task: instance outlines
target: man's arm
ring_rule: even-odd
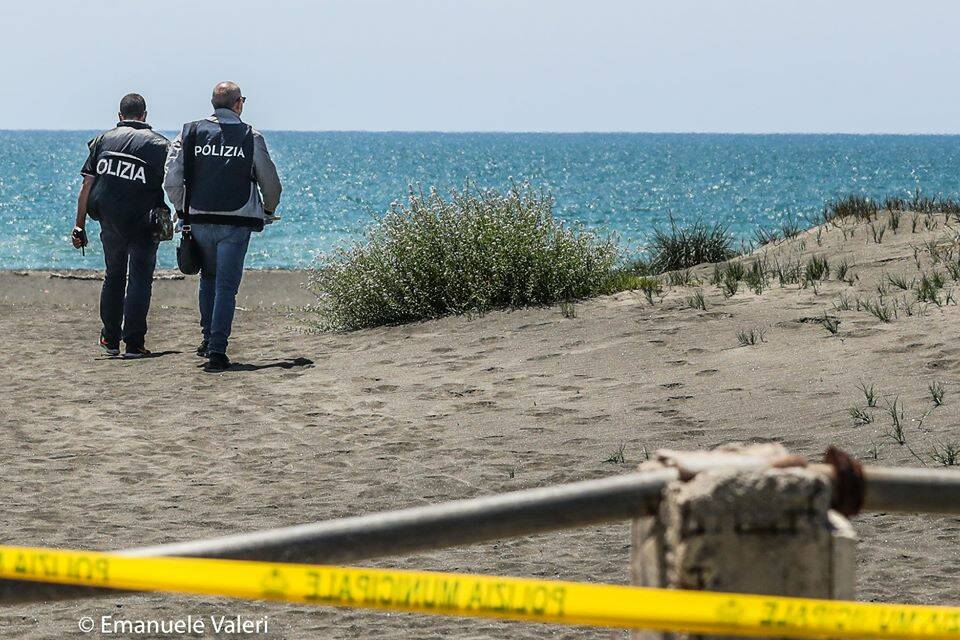
[[[77,210],[74,229],[84,230],[87,216],[89,195],[96,178],[96,164],[101,137],[99,136],[88,141],[88,155],[81,169],[83,180],[77,203]],[[75,248],[82,248],[82,238],[72,232],[72,241]]]
[[[253,167],[255,179],[260,189],[264,210],[271,215],[275,212],[279,204],[282,190],[282,186],[274,163],[271,158],[264,139],[261,133],[254,131],[254,158]]]
[[[74,229],[84,230],[87,214],[87,209],[89,194],[95,180],[95,176],[89,175],[84,175],[82,184],[77,203],[77,210]],[[72,241],[75,248],[81,248],[82,244],[82,239],[78,235],[72,234]]]
[[[169,147],[165,164],[163,187],[168,199],[173,205],[177,212],[181,212],[183,208],[184,196],[184,182],[181,134],[177,136]]]

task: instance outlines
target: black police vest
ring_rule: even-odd
[[[94,152],[93,165],[90,169],[95,178],[88,201],[88,212],[103,225],[125,234],[138,233],[148,228],[148,214],[153,207],[164,206],[162,185],[165,159],[168,143],[167,139],[149,129],[147,125],[122,123],[118,127],[91,141],[91,148]]]
[[[189,144],[193,155],[191,172],[187,179],[190,184],[190,209],[208,212],[228,212],[240,210],[250,200],[253,171],[254,142],[252,128],[245,123],[223,124],[203,120],[198,122],[194,138]],[[188,136],[191,127],[187,126]]]

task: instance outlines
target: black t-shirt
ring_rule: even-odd
[[[104,227],[131,239],[149,236],[149,213],[154,207],[165,206],[162,186],[165,160],[170,142],[167,138],[153,131],[148,124],[137,121],[122,121],[114,128],[88,142],[89,154],[80,172],[84,175],[96,178],[88,200],[88,213]]]

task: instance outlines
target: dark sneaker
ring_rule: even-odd
[[[197,347],[196,352],[197,356],[205,358],[209,357],[209,343],[207,339],[203,339],[201,343]]]
[[[208,361],[204,368],[204,371],[209,372],[222,372],[228,370],[231,364],[229,359],[225,354],[210,352]]]
[[[119,341],[115,342],[109,342],[102,334],[99,341],[99,345],[101,349],[107,356],[114,357],[118,356],[120,353],[120,348]]]
[[[132,347],[128,344],[123,355],[123,359],[138,359],[148,356],[152,353],[142,346],[136,347]]]

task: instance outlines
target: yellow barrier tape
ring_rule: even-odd
[[[960,638],[960,607],[898,605],[645,588],[478,575],[191,558],[136,558],[115,554],[36,548],[0,546],[0,578],[132,590],[146,590],[393,610],[442,615],[476,616],[556,623],[749,636],[863,638]]]

